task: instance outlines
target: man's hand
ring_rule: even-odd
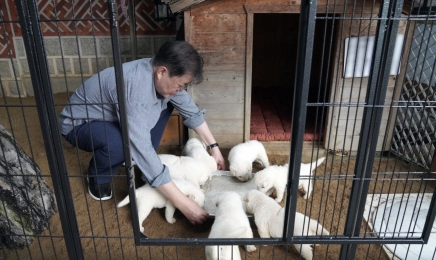
[[[189,198],[183,194],[177,186],[172,181],[168,183],[157,187],[158,190],[166,197],[167,197],[174,206],[179,209],[192,224],[201,224],[209,218],[209,214],[203,209],[194,201]]]
[[[177,207],[193,225],[199,224],[203,224],[209,217],[209,214],[205,211],[195,202],[189,198],[185,196],[184,196],[183,200],[187,200],[182,202],[181,202],[180,206]]]
[[[225,170],[225,161],[223,157],[219,148],[217,147],[215,147],[209,150],[209,151],[211,155],[215,160],[217,163],[217,169],[220,170]]]

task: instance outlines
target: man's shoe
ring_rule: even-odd
[[[96,200],[108,200],[112,198],[112,193],[110,183],[99,185],[93,182],[91,177],[91,181],[88,177],[88,191],[91,197]]]

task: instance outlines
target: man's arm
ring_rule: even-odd
[[[175,184],[171,180],[171,182],[161,185],[157,187],[158,191],[162,193],[165,197],[169,199],[172,204],[181,211],[188,220],[193,224],[201,224],[207,220],[210,215],[203,209],[194,201],[189,198],[183,194]]]

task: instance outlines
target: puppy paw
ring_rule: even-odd
[[[308,198],[308,194],[304,188],[300,188],[299,190],[299,194],[305,199],[307,200]]]
[[[275,198],[275,201],[279,203],[281,202],[282,198]]]
[[[174,224],[176,221],[176,219],[174,218],[168,220],[167,218],[167,222],[171,224]]]
[[[246,251],[248,252],[252,252],[256,250],[256,247],[253,245],[250,245],[246,246]]]

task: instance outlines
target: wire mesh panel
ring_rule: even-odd
[[[116,207],[125,198],[135,198],[134,188],[144,186],[143,172],[130,161],[129,134],[126,128],[123,92],[123,65],[138,54],[139,58],[152,57],[163,43],[175,37],[175,23],[151,21],[153,7],[146,1],[128,1],[130,15],[135,10],[138,37],[138,53],[131,53],[133,46],[128,35],[132,25],[126,10],[126,2],[100,1],[8,1],[1,2],[0,37],[1,123],[0,180],[0,224],[7,223],[1,230],[0,259],[207,259],[205,246],[230,245],[245,259],[435,259],[435,175],[427,172],[434,153],[434,49],[435,39],[433,3],[393,1],[304,1],[290,4],[286,1],[209,1],[184,13],[186,38],[203,56],[206,81],[190,89],[195,102],[208,109],[207,120],[226,160],[231,149],[243,139],[245,122],[251,116],[240,111],[250,111],[246,99],[252,79],[267,77],[264,83],[286,80],[288,104],[277,104],[292,124],[284,125],[292,140],[272,144],[286,147],[287,153],[267,149],[270,167],[285,167],[285,177],[267,191],[269,203],[282,218],[270,224],[279,226],[277,233],[264,232],[255,213],[246,216],[253,236],[208,238],[216,220],[213,216],[201,225],[193,225],[179,210],[174,213],[175,222],[170,224],[163,208],[151,209],[144,221],[138,219],[138,205],[150,203],[151,197],[139,197],[127,206]],[[96,109],[109,118],[119,118],[124,148],[125,167],[121,165],[110,174],[111,199],[97,201],[91,196],[89,174],[95,152],[78,148],[63,137],[57,121],[61,111],[72,106]],[[111,94],[122,98],[112,100],[106,96],[95,102],[70,104],[69,100],[79,86],[86,88],[96,73],[105,70],[111,74],[98,82],[111,79],[117,87]],[[265,49],[269,59],[285,65],[265,64],[262,70],[273,68],[281,77],[255,70],[256,66],[267,61],[249,54],[264,39],[255,34],[261,23],[279,25],[264,28],[278,43],[273,46],[292,45],[294,50]],[[244,183],[230,176],[233,186],[219,187],[225,189],[251,184],[269,167],[252,163],[253,179]],[[17,213],[8,209],[14,197],[29,204]],[[181,147],[161,146],[157,152],[181,156]],[[106,140],[117,141],[108,133],[110,125],[95,131]],[[241,205],[247,207],[250,197],[241,196]],[[19,239],[24,242],[15,248],[10,245]],[[29,230],[23,225],[30,221],[33,229]],[[15,154],[22,155],[12,163],[11,157]],[[15,222],[23,224],[17,229],[11,228]],[[306,134],[323,138],[306,139]],[[255,245],[254,252],[244,245]],[[271,114],[265,124],[273,123]],[[32,206],[41,204],[39,211]],[[95,84],[100,91],[102,84]]]
[[[423,22],[417,20],[413,30],[413,40],[411,44],[405,75],[399,102],[399,107],[397,113],[396,126],[394,132],[394,138],[392,144],[392,151],[409,161],[417,164],[429,170],[434,154],[435,126],[435,111],[433,107],[435,92],[435,72],[436,34],[436,27],[433,21]]]
[[[53,187],[57,184],[50,174],[45,148],[44,136],[41,131],[41,125],[38,119],[37,100],[33,97],[28,97],[26,89],[22,88],[20,77],[22,71],[28,71],[28,66],[22,40],[15,38],[19,32],[19,19],[16,15],[16,7],[14,1],[3,1],[0,5],[0,94],[1,99],[0,104],[0,220],[0,259],[47,259],[60,257],[64,254],[66,246],[65,234],[59,224],[61,219],[58,213],[59,209]]]

